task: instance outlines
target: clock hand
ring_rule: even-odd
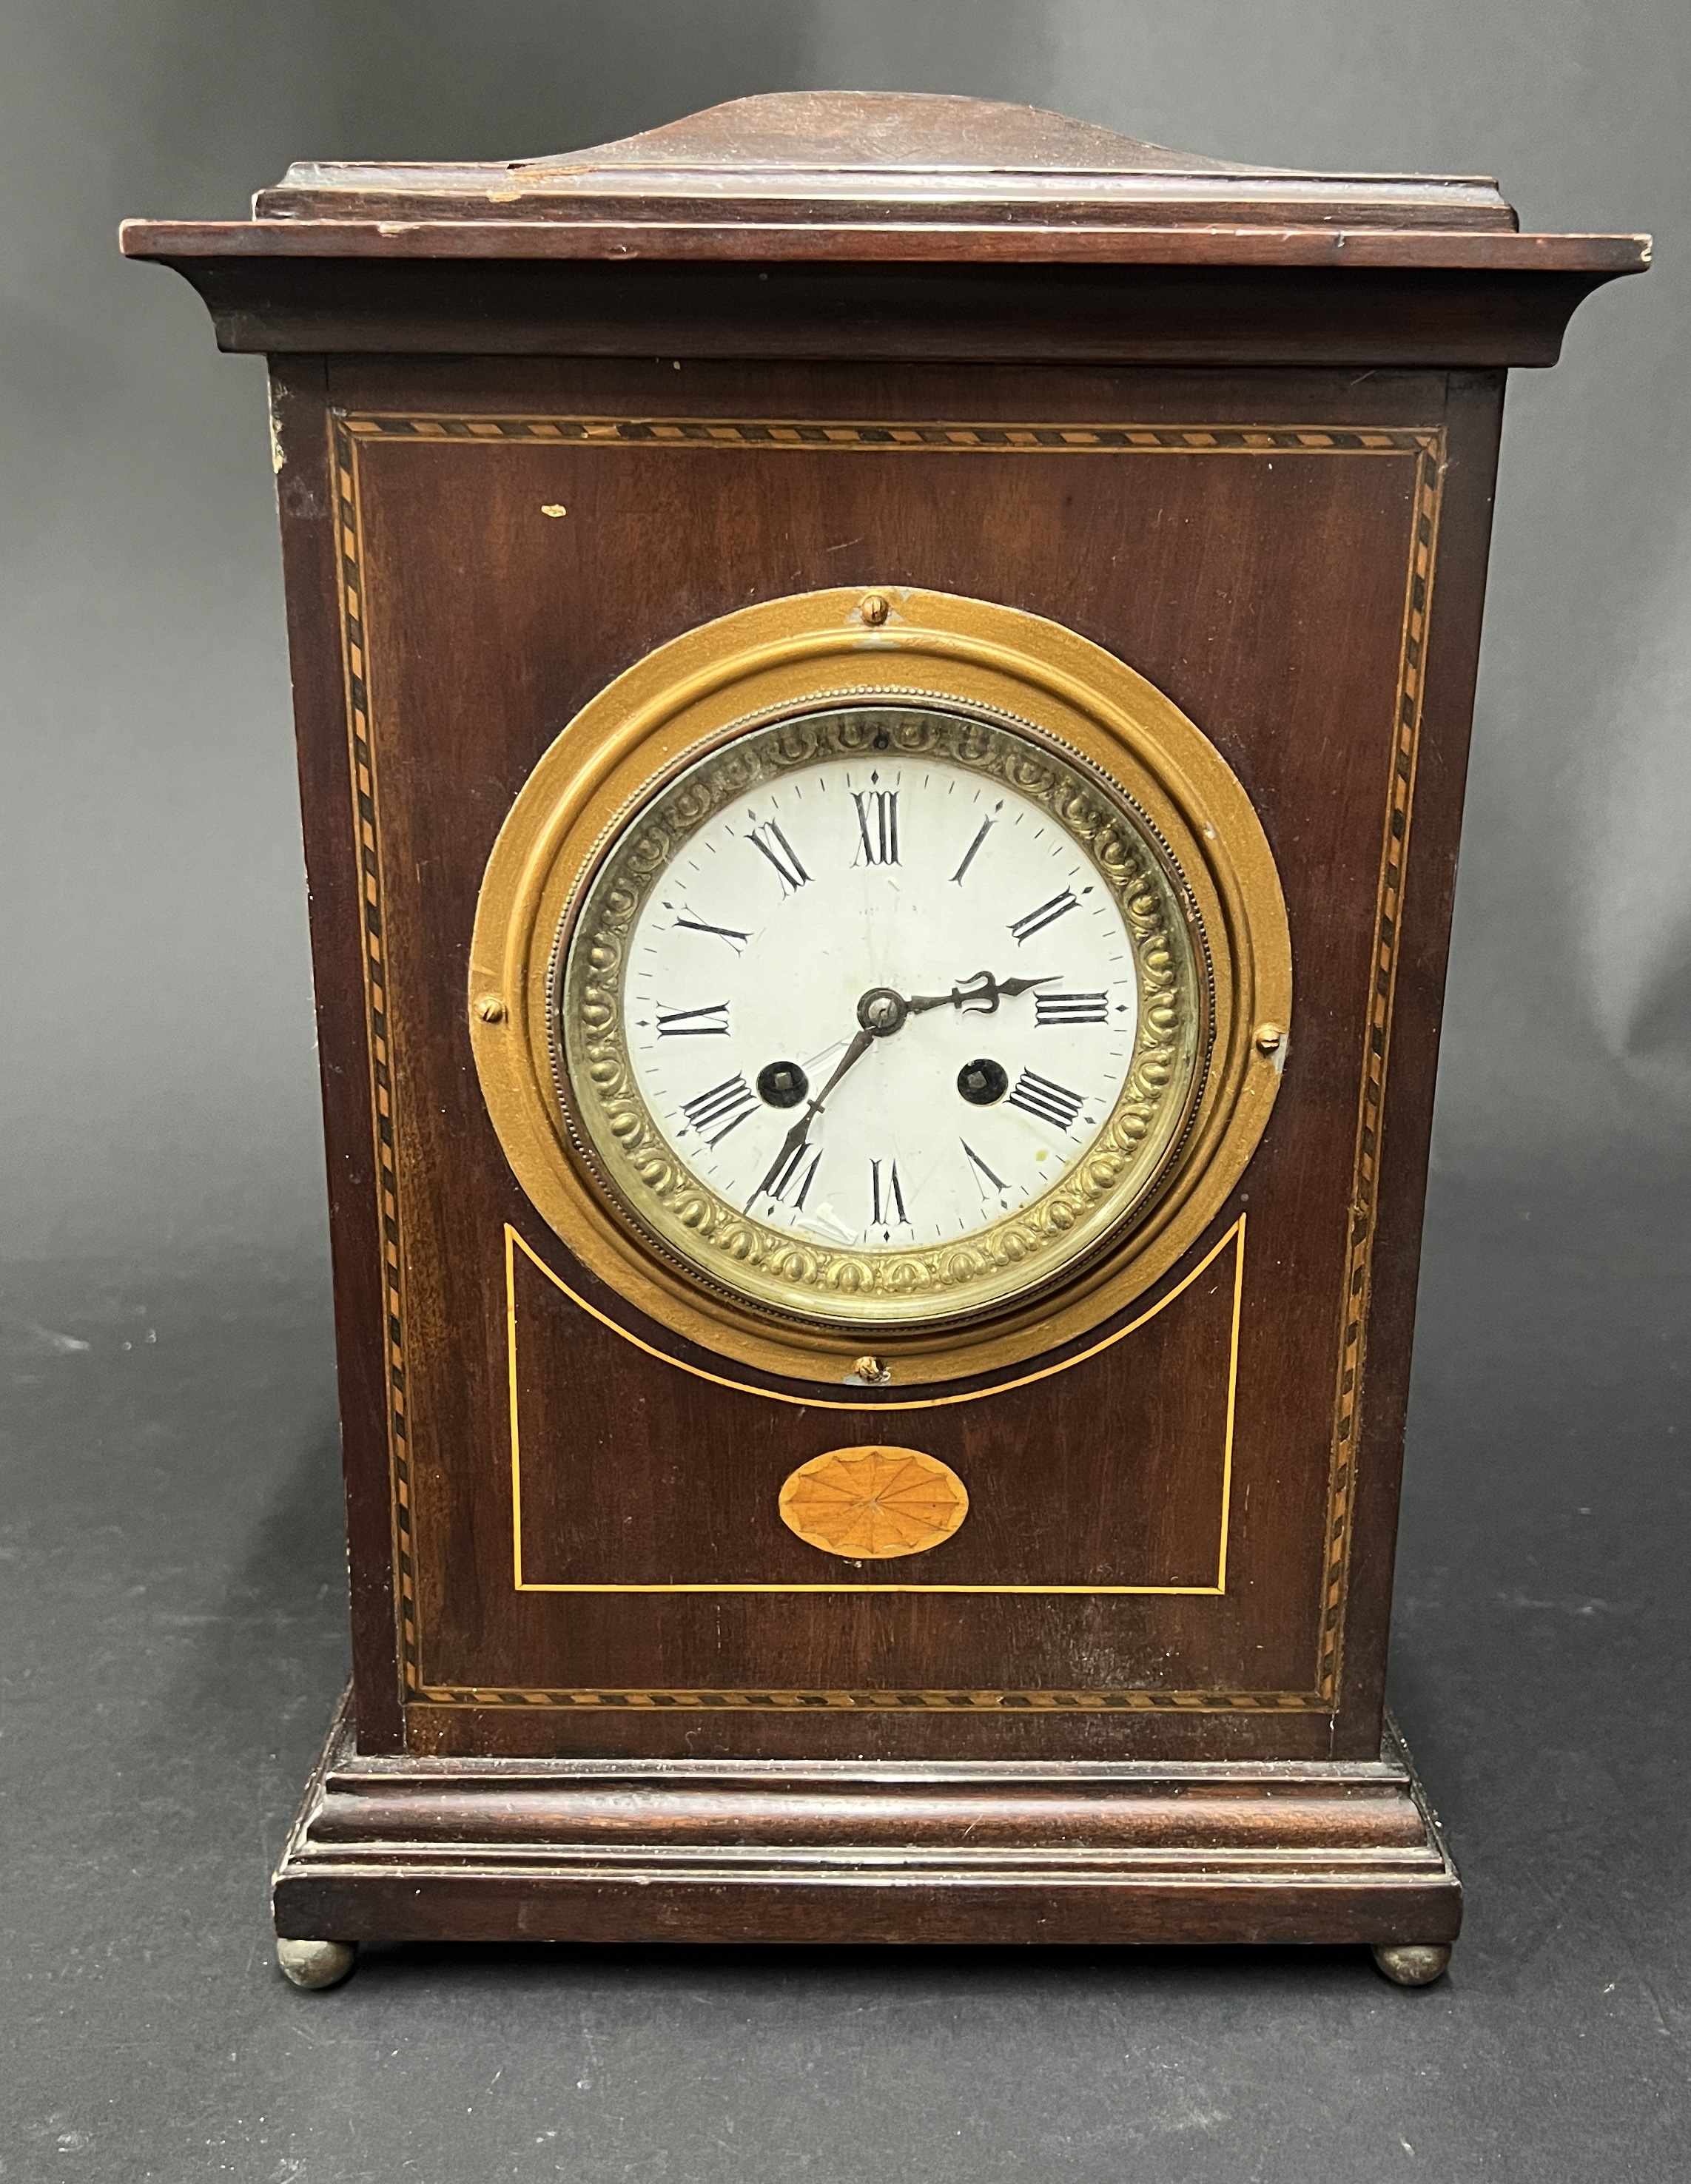
[[[985,970],[972,976],[946,994],[905,998],[889,987],[873,988],[860,999],[857,1012],[860,1028],[823,1085],[788,1131],[769,1168],[747,1202],[749,1206],[770,1190],[804,1142],[810,1126],[840,1081],[877,1040],[896,1034],[910,1016],[949,1005],[984,1015],[996,1012],[1002,998],[1012,998],[1054,980],[1059,973],[1035,978],[1017,977],[1001,982]]]
[[[893,1034],[901,1027],[909,1012],[909,1004],[892,989],[879,987],[869,989],[861,997],[857,1011],[860,1028],[828,1079],[790,1129],[767,1172],[748,1201],[748,1207],[760,1196],[771,1190],[787,1162],[804,1142],[808,1128],[837,1085],[877,1039]]]
[[[1057,973],[1037,978],[1016,977],[1002,982],[985,971],[975,974],[946,994],[913,996],[908,1003],[909,1013],[916,1014],[948,1005],[967,1009],[969,1013],[991,1014],[996,1011],[1002,998],[1013,998],[1038,986],[1054,982]]]
[[[768,1170],[748,1201],[748,1207],[760,1196],[769,1191],[791,1156],[803,1143],[811,1123],[821,1111],[825,1101],[846,1073],[874,1042],[876,1034],[865,1028],[860,1029],[818,1094],[814,1096],[786,1134]]]
[[[877,1034],[866,1028],[859,1030],[818,1094],[813,1097],[806,1111],[806,1120],[820,1111],[825,1100],[848,1072],[870,1047]]]

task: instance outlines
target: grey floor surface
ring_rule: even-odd
[[[372,1953],[343,1991],[297,1994],[273,1970],[264,1884],[344,1671],[343,1602],[325,1276],[316,1264],[128,1269],[86,1263],[9,1269],[3,1282],[6,1440],[0,1500],[1,2176],[10,2184],[81,2179],[343,2184],[555,2178],[759,2184],[764,2180],[1671,2180],[1691,2175],[1685,1875],[1686,1633],[1683,1332],[1691,1266],[1683,1194],[1658,1189],[1568,1201],[1557,1178],[1486,1185],[1445,1178],[1434,1190],[1398,1607],[1393,1697],[1465,1871],[1470,1922],[1448,1982],[1419,1994],[1387,1988],[1359,1952],[801,1953],[446,1949]]]

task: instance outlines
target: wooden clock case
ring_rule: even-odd
[[[496,166],[296,167],[243,223],[127,225],[123,248],[181,270],[209,304],[222,347],[268,354],[303,792],[327,1140],[352,1591],[354,1675],[274,1886],[283,1964],[304,1983],[328,1983],[361,1938],[1370,1942],[1394,1977],[1436,1976],[1459,1924],[1459,1881],[1383,1704],[1392,1563],[1435,1065],[1505,368],[1553,364],[1569,314],[1593,287],[1648,262],[1643,237],[1526,235],[1489,181],[1278,173],[1185,157],[1035,110],[942,98],[757,98],[596,151]],[[1197,723],[1245,786],[1274,850],[1290,920],[1296,999],[1276,1107],[1225,1207],[1154,1287],[1035,1357],[933,1387],[852,1384],[849,1357],[806,1381],[726,1358],[596,1279],[517,1187],[477,1091],[465,983],[482,874],[513,798],[579,709],[662,642],[758,601],[907,588],[1004,604],[1060,623],[1129,663]],[[782,1481],[821,1451],[886,1441],[921,1447],[968,1479],[969,1521],[931,1556],[856,1564],[818,1553],[779,1521]]]

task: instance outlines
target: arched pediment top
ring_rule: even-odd
[[[1183,153],[1031,105],[932,93],[873,93],[841,91],[769,93],[736,99],[641,133],[599,146],[516,163],[528,170],[680,168],[775,169],[793,172],[857,171],[903,168],[983,173],[1025,170],[1085,174],[1268,172],[1204,155]]]

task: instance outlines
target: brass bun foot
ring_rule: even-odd
[[[357,1954],[357,1944],[335,1941],[304,1940],[278,1937],[276,1946],[278,1964],[289,1982],[304,1990],[319,1990],[332,1987],[344,1981],[354,1970]]]
[[[1452,1953],[1450,1945],[1373,1945],[1371,1953],[1377,1970],[1389,1981],[1403,1986],[1425,1986],[1436,1981],[1446,1973]]]

